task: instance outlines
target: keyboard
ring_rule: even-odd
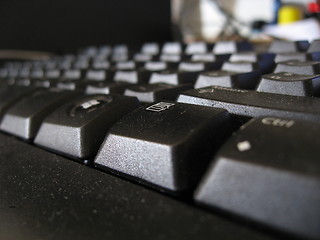
[[[220,41],[213,44],[201,42],[186,44],[177,42],[147,43],[134,47],[123,44],[85,47],[76,52],[33,61],[6,61],[0,67],[0,140],[1,151],[0,184],[0,214],[2,222],[0,229],[0,239],[128,239],[260,239],[320,239],[320,163],[319,159],[320,111],[320,40],[293,42],[276,40],[262,45],[244,41]]]

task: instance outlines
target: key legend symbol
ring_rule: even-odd
[[[159,103],[152,105],[146,108],[146,110],[156,112],[160,112],[166,110],[175,105],[176,104],[164,102],[159,102]]]
[[[94,99],[95,100],[91,100],[86,102],[82,104],[81,103],[81,107],[84,109],[87,109],[99,104],[100,104],[100,102]]]

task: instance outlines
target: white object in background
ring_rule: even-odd
[[[309,19],[302,20],[291,24],[281,25],[272,25],[265,27],[264,32],[264,33],[274,37],[290,40],[292,41],[307,40],[310,42],[316,39],[320,39],[320,26],[317,20],[311,18]]]
[[[237,0],[235,3],[235,7],[233,13],[236,19],[242,22],[250,23],[251,22],[258,20],[262,20],[266,22],[271,22],[274,18],[274,0],[261,0],[257,1],[253,0]]]
[[[200,12],[202,29],[202,33],[205,39],[213,39],[217,37],[223,29],[224,25],[225,25],[227,20],[226,16],[222,13],[215,2],[210,0],[201,0],[200,3]]]

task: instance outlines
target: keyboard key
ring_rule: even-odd
[[[61,71],[57,69],[53,69],[51,70],[47,70],[45,73],[45,78],[50,79],[56,79],[60,78],[61,74]]]
[[[182,47],[181,43],[175,42],[168,42],[164,44],[162,50],[162,54],[169,55],[177,55],[181,54],[183,50],[182,51]]]
[[[64,91],[57,89],[50,90],[39,90],[33,93],[28,95],[22,99],[18,102],[6,112],[3,118],[0,128],[2,130],[25,139],[29,140],[34,138],[44,118],[50,113],[66,101],[71,98],[79,95],[79,93],[70,91]]]
[[[274,62],[275,56],[276,55],[269,53],[259,54],[250,52],[248,53],[236,53],[232,54],[230,58],[230,62],[246,62],[257,63],[259,71],[263,74],[270,73],[274,70],[275,66],[275,60]]]
[[[33,70],[32,70],[30,74],[31,78],[38,79],[40,79],[44,77],[44,71],[41,69],[35,69]]]
[[[3,114],[14,104],[22,98],[28,94],[29,94],[36,90],[36,88],[28,87],[29,88],[24,87],[20,87],[14,86],[16,87],[2,87],[0,90],[0,118],[2,118]]]
[[[259,70],[259,67],[257,63],[253,62],[247,62],[243,61],[235,62],[227,61],[229,62],[224,62],[222,66],[222,70],[228,71],[239,72],[253,72],[251,71]]]
[[[216,54],[227,54],[239,52],[243,52],[252,51],[252,46],[250,43],[246,42],[225,41],[224,41],[220,41],[216,43],[215,44],[213,48],[213,53]]]
[[[123,94],[125,90],[126,87],[131,84],[119,82],[91,82],[87,84],[86,89],[86,94]]]
[[[219,61],[215,62],[208,63],[210,62],[197,62],[187,61],[183,61],[178,65],[178,69],[179,71],[192,72],[196,72],[212,70],[221,69],[222,64],[223,63]]]
[[[61,76],[65,79],[72,80],[80,79],[82,76],[81,70],[75,69],[70,70],[72,69],[68,70],[66,70],[63,72],[63,76]]]
[[[147,62],[145,63],[144,68],[145,70],[154,71],[158,71],[167,70],[168,68],[168,63],[159,61],[158,62],[154,61],[150,62]]]
[[[86,86],[87,83],[86,82],[79,79],[75,79],[77,80],[66,80],[60,81],[56,83],[56,87],[61,89],[70,90],[83,90]]]
[[[79,160],[85,163],[90,163],[87,161],[93,158],[108,130],[114,123],[124,115],[140,105],[139,104],[136,98],[113,95],[115,96],[99,95],[90,95],[88,96],[82,96],[65,104],[56,110],[45,119],[35,139],[35,143],[51,150]]]
[[[181,61],[181,55],[173,54],[162,54],[160,57],[160,61],[166,62],[170,62],[177,63]]]
[[[126,61],[124,62],[117,62],[115,66],[115,69],[120,70],[134,70],[136,67],[136,65],[134,61]]]
[[[129,50],[128,51],[128,46],[124,44],[118,44],[117,46],[116,44],[113,48],[113,54],[118,55],[127,54]]]
[[[191,57],[191,61],[193,61],[198,62],[196,61],[205,62],[212,62],[216,61],[216,58],[214,54],[210,53],[205,53],[201,54],[197,53],[198,54],[193,54]]]
[[[270,53],[266,53],[260,54],[253,52],[242,52],[238,53],[234,53],[231,55],[229,60],[232,62],[237,62],[241,61],[248,62],[257,62],[262,60],[265,61],[273,61],[275,57],[275,54]]]
[[[143,44],[141,51],[144,54],[152,55],[156,55],[159,54],[160,48],[158,44],[156,43],[147,43]]]
[[[229,132],[231,128],[229,115],[225,110],[221,109],[202,107],[186,104],[167,102],[160,102],[142,107],[129,114],[113,126],[105,140],[95,160],[95,165],[100,168],[117,172],[136,179],[136,181],[162,189],[163,188],[173,192],[181,192],[189,190],[193,188],[205,167],[208,159],[214,152],[218,145],[217,145]]]
[[[106,60],[102,61],[97,61],[97,60],[92,63],[92,68],[95,69],[105,69],[105,70],[110,68],[110,63],[107,61]]]
[[[319,52],[320,52],[320,41],[319,39],[317,40],[312,41],[312,42],[309,47],[307,51],[308,53]]]
[[[145,62],[152,61],[153,58],[152,55],[146,54],[142,54],[136,53],[138,54],[135,54],[133,58],[135,60],[133,61],[140,62]]]
[[[207,48],[207,44],[204,42],[193,42],[195,43],[190,43],[186,46],[185,53],[185,54],[189,55],[196,54],[200,54],[198,53],[202,54],[206,53],[208,49]]]
[[[190,72],[172,71],[168,70],[166,71],[156,72],[152,73],[149,83],[151,84],[156,83],[164,83],[173,85],[186,84],[194,84],[200,72]]]
[[[38,87],[48,88],[52,87],[56,87],[57,85],[58,80],[56,79],[35,79],[32,81],[32,85]]]
[[[23,67],[25,68],[21,68],[19,71],[18,77],[23,78],[29,78],[31,74],[31,72],[30,68],[29,68]]]
[[[255,71],[245,73],[235,72],[220,70],[215,70],[217,71],[212,71],[201,73],[198,78],[195,84],[195,88],[202,88],[210,86],[217,86],[234,88],[245,89],[254,89],[257,85],[257,84],[260,79],[261,75],[259,72]]]
[[[104,81],[108,78],[107,77],[106,71],[102,70],[88,70],[86,73],[86,79],[89,80],[100,81]]]
[[[215,87],[213,86],[205,88],[186,91],[180,94],[177,101],[179,102],[207,106],[217,107],[226,109],[230,113],[242,117],[250,118],[254,117],[273,116],[281,118],[290,117],[288,118],[307,120],[317,122],[320,120],[320,99],[307,97],[285,95],[283,94],[276,94],[252,91],[248,90],[242,90],[220,87]]]
[[[157,101],[166,100],[175,100],[179,94],[179,93],[192,88],[192,86],[187,84],[185,85],[179,85],[175,86],[161,83],[157,84],[151,84],[135,85],[129,86],[125,89],[124,95],[129,96],[134,96],[138,98],[140,102],[147,102],[149,103]]]
[[[111,54],[112,50],[110,46],[108,45],[103,45],[105,46],[100,46],[98,49],[98,55],[105,56],[109,56]]]
[[[308,41],[291,41],[273,40],[268,50],[268,52],[273,53],[281,53],[300,52],[306,52],[309,46],[309,45]]]
[[[265,92],[293,95],[300,96],[315,96],[319,95],[320,91],[320,75],[304,75],[285,72],[281,72],[279,73],[275,73],[262,76],[262,78],[256,91]]]
[[[17,78],[19,79],[15,79],[15,85],[18,86],[22,86],[27,87],[32,85],[32,81],[28,78]]]
[[[89,68],[89,59],[84,59],[82,60],[81,59],[77,60],[75,63],[74,61],[73,68],[76,69],[85,69]]]
[[[310,61],[303,61],[305,62],[299,61],[285,61],[287,62],[282,62],[278,63],[276,67],[274,72],[276,73],[283,72],[288,72],[297,74],[308,75],[315,75],[320,73],[320,62]]]
[[[114,81],[117,82],[124,82],[134,84],[138,83],[142,80],[140,78],[139,80],[139,76],[137,72],[138,71],[116,71],[114,77]]]
[[[320,52],[309,53],[299,52],[295,52],[293,53],[280,53],[276,55],[275,60],[276,63],[287,61],[294,61],[292,60],[301,61],[320,61]]]
[[[220,150],[198,188],[195,195],[196,202],[231,213],[294,235],[309,239],[320,239],[320,210],[319,206],[320,198],[320,162],[318,157],[320,153],[319,148],[320,143],[319,139],[314,137],[320,134],[320,123],[315,123],[271,117],[267,117],[252,120],[238,131]]]

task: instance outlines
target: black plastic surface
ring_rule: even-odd
[[[137,239],[142,240],[161,239],[275,239],[274,236],[268,236],[244,225],[240,225],[222,216],[215,215],[171,198],[167,196],[94,169],[85,166],[17,140],[12,137],[0,134],[0,148],[2,149],[0,159],[0,239],[12,240],[47,239],[93,239]]]

